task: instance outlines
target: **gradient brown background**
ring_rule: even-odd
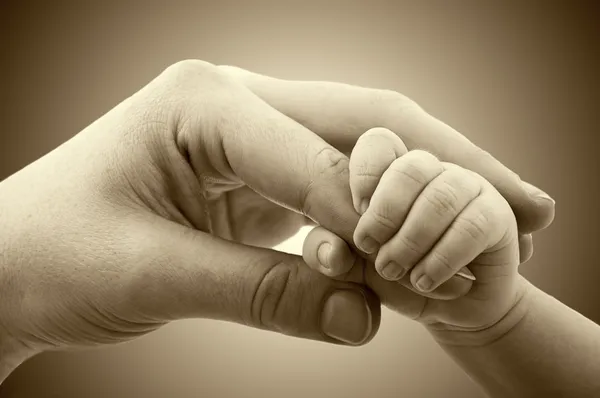
[[[94,2],[44,2],[2,1],[0,23],[2,48],[0,158],[0,180],[62,143],[177,60],[195,57],[219,64],[231,64],[283,78],[331,80],[394,89],[414,98],[433,114],[452,125],[557,199],[557,216],[553,227],[536,235],[536,255],[522,270],[533,283],[599,323],[600,319],[600,272],[597,257],[600,207],[598,137],[599,107],[599,9],[596,2],[482,2],[478,1],[368,2],[259,2],[231,2]],[[225,323],[197,320],[178,322],[132,343],[86,352],[45,354],[28,361],[5,382],[0,397],[365,397],[482,397],[481,392],[416,324],[384,310],[381,331],[369,346],[353,349],[303,341]],[[280,247],[284,251],[299,252],[301,236]]]

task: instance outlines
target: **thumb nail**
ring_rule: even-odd
[[[367,340],[371,333],[372,329],[372,315],[365,296],[361,292],[350,290],[341,290],[333,293],[325,303],[322,314],[321,321],[322,331],[331,338],[353,345],[359,345]]]
[[[555,204],[555,200],[553,199],[545,192],[531,184],[524,181],[522,183],[524,186],[527,192],[533,197],[537,199],[545,200],[546,201],[550,201],[553,205]]]
[[[466,279],[473,281],[477,280],[476,279],[475,275],[466,267],[462,267],[456,274]]]

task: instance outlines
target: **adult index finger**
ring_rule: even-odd
[[[332,82],[282,80],[250,72],[237,67],[221,66],[220,68],[241,81],[257,95],[274,108],[305,126],[341,152],[350,153],[360,135],[372,127],[384,127],[398,134],[410,150],[423,149],[432,153],[443,161],[454,163],[482,175],[502,194],[512,207],[518,221],[520,232],[529,233],[545,228],[554,220],[554,201],[542,191],[521,181],[518,175],[505,166],[488,152],[480,148],[455,129],[432,116],[407,97],[393,91],[367,88]]]

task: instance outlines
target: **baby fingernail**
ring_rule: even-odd
[[[366,236],[362,241],[359,248],[365,252],[365,253],[370,254],[374,253],[377,249],[378,248],[378,244],[374,239],[369,236]]]
[[[317,254],[318,260],[321,265],[326,268],[330,268],[329,263],[329,257],[332,247],[330,243],[326,242],[320,245],[318,249]]]
[[[392,261],[391,260],[386,266],[381,269],[381,273],[382,277],[388,280],[397,280],[403,277],[405,273],[405,269],[400,266],[396,263]]]
[[[417,280],[416,285],[417,289],[424,292],[429,290],[433,284],[433,280],[428,276],[427,275],[423,275]]]

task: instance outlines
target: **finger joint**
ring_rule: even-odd
[[[295,267],[286,262],[280,261],[270,266],[260,279],[256,286],[251,303],[251,318],[254,326],[265,329],[274,330],[278,329],[277,323],[278,313],[285,300],[286,292],[291,279],[296,275]]]

